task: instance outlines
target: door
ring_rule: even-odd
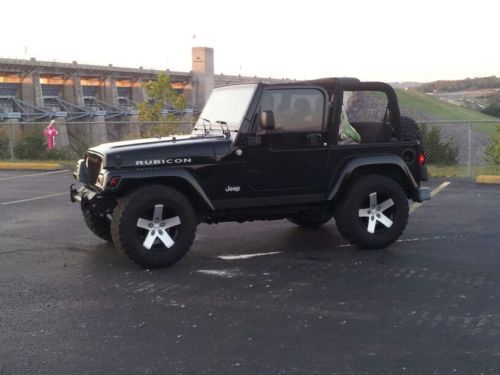
[[[272,111],[275,119],[275,128],[271,130],[261,130],[256,123],[256,144],[247,146],[248,159],[247,187],[257,195],[292,195],[324,193],[327,181],[326,172],[328,155],[326,123],[326,95],[322,90],[314,88],[295,88],[293,89],[268,89],[263,94],[259,111]]]

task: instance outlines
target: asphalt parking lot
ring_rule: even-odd
[[[359,251],[345,244],[332,222],[320,230],[304,230],[284,221],[237,224],[200,225],[193,248],[181,262],[169,269],[150,271],[139,268],[115,252],[112,246],[93,236],[86,228],[78,206],[69,202],[68,186],[73,181],[69,172],[49,173],[0,171],[0,374],[69,374],[73,373],[196,374],[500,374],[500,225],[500,187],[492,185],[479,185],[464,179],[432,180],[428,186],[443,188],[433,199],[413,211],[407,228],[400,241],[384,251]]]

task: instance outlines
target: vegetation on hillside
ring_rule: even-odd
[[[423,84],[417,88],[420,92],[427,93],[439,93],[443,94],[456,92],[464,92],[464,97],[460,98],[461,105],[494,117],[500,118],[500,92],[496,90],[500,90],[500,77],[490,76],[491,77],[469,78],[462,80],[452,80],[444,81],[444,80]],[[466,92],[471,92],[468,97]]]
[[[500,92],[499,92],[491,94],[486,97],[488,104],[485,108],[481,110],[481,112],[494,117],[500,118]]]
[[[468,78],[461,80],[441,80],[423,84],[417,90],[428,93],[433,92],[451,92],[471,90],[489,89],[500,88],[500,78],[495,76],[489,76],[491,77]]]

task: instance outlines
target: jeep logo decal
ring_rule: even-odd
[[[224,189],[225,191],[226,192],[240,192],[241,189],[240,186],[228,186]]]
[[[136,166],[142,166],[163,165],[184,164],[188,164],[192,162],[191,158],[175,158],[170,159],[160,159],[144,160],[140,160],[136,161]]]

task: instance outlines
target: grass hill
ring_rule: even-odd
[[[492,142],[492,136],[500,137],[500,119],[463,107],[446,102],[435,96],[425,94],[414,89],[396,89],[397,94],[402,114],[411,117],[417,121],[448,121],[450,123],[430,124],[429,128],[436,126],[439,130],[439,135],[442,145],[450,145],[449,147],[458,151],[457,162],[449,165],[438,162],[429,166],[431,175],[440,176],[472,176],[480,174],[500,174],[500,166],[486,163],[486,151]],[[440,148],[435,150],[438,160],[443,150]],[[475,123],[478,121],[494,121],[487,123]],[[470,125],[472,132],[468,131]]]
[[[396,89],[397,94],[402,113],[411,117],[418,121],[446,120],[451,121],[493,121],[497,119],[498,123],[473,124],[473,129],[482,132],[490,134],[497,134],[497,127],[500,126],[500,119],[469,109],[451,104],[438,99],[438,98],[428,95],[413,89],[403,90],[405,89]]]

